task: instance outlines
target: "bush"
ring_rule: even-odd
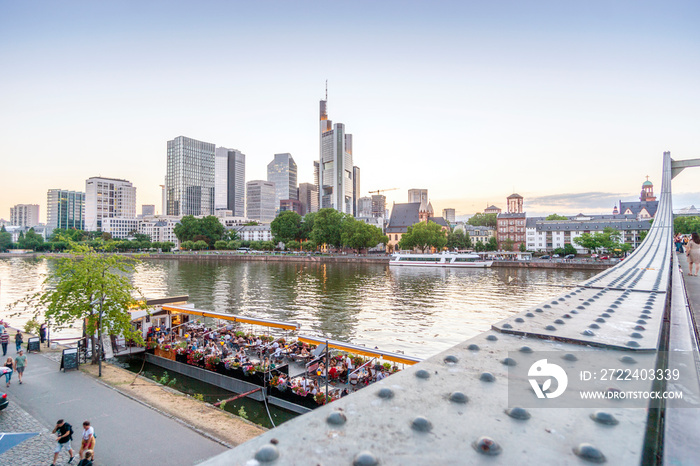
[[[228,248],[228,244],[226,241],[220,240],[215,242],[214,246],[216,250],[224,250]]]
[[[222,401],[219,406],[221,408],[219,409],[225,410],[225,408],[227,403],[226,401]]]
[[[30,319],[32,320],[27,321],[24,326],[24,332],[26,333],[33,334],[37,335],[39,333],[40,325],[35,319]]]
[[[248,419],[248,416],[243,406],[242,405],[238,412],[238,416],[239,416],[244,419]]]
[[[204,399],[203,394],[199,393],[192,395],[193,398],[199,401],[204,401]]]

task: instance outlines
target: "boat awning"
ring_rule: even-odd
[[[356,354],[365,356],[382,358],[382,359],[398,363],[412,365],[422,361],[421,359],[406,355],[379,350],[333,340],[328,340],[321,338],[304,335],[299,335],[298,340],[305,343],[317,345],[323,345],[327,343],[329,348],[333,348]]]
[[[167,311],[186,314],[212,318],[229,321],[284,329],[289,330],[297,330],[300,328],[300,324],[291,322],[286,322],[246,317],[232,314],[201,310],[189,307],[169,305],[163,305],[162,309]]]

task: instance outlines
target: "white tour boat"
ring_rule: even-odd
[[[435,267],[481,268],[487,267],[491,267],[493,260],[483,260],[478,254],[462,253],[452,253],[444,252],[435,254],[409,254],[399,253],[393,254],[389,264],[393,266],[412,266]]]

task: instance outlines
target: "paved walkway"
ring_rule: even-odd
[[[50,464],[50,461],[35,460],[15,462],[16,450],[34,452],[44,450],[35,456],[51,460],[53,453],[53,442],[48,446],[46,439],[58,419],[63,418],[74,426],[73,448],[78,453],[83,420],[90,420],[96,434],[96,465],[166,464],[171,465],[192,465],[225,451],[225,447],[204,437],[175,421],[125,396],[78,371],[60,372],[56,362],[39,354],[29,354],[23,385],[19,385],[15,375],[7,392],[11,404],[17,404],[12,410],[0,413],[0,417],[4,422],[0,426],[1,430],[12,431],[13,427],[22,431],[44,429],[40,439],[27,441],[0,456],[0,464]],[[58,464],[66,464],[69,455],[62,452]],[[14,347],[7,354],[14,356]]]
[[[689,269],[687,258],[684,254],[677,254],[683,271],[683,276],[687,295],[690,306],[693,313],[696,325],[700,325],[700,275],[697,277],[688,275]]]

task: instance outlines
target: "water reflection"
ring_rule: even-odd
[[[300,322],[304,333],[342,340],[423,357],[434,354],[489,328],[492,323],[562,292],[561,286],[574,285],[592,276],[596,272],[548,269],[493,268],[489,269],[395,268],[373,264],[343,264],[149,260],[138,265],[132,277],[134,283],[148,298],[187,294],[198,308],[279,320]],[[47,260],[0,259],[1,301],[4,317],[7,304],[41,287],[43,276],[51,265]]]

